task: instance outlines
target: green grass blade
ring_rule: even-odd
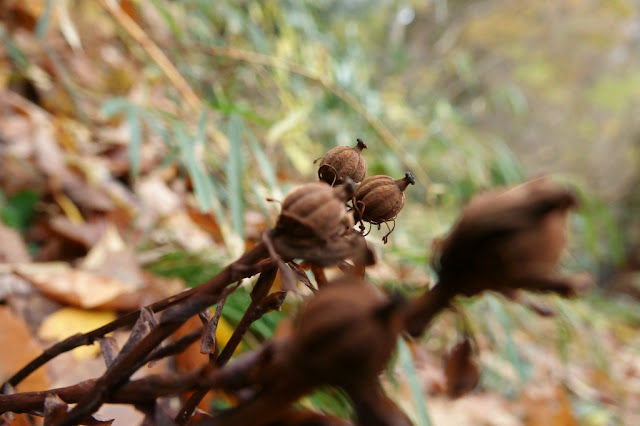
[[[258,168],[265,181],[270,192],[273,192],[277,186],[277,181],[276,172],[271,161],[270,161],[259,142],[253,133],[247,128],[245,133],[247,136],[248,142],[258,166]]]
[[[410,354],[406,343],[403,339],[399,339],[398,346],[398,356],[401,367],[407,377],[409,386],[414,402],[420,426],[431,426],[432,424],[425,401],[426,401],[426,396],[421,388],[411,355]]]
[[[226,166],[226,172],[228,196],[232,225],[235,232],[244,240],[244,201],[242,183],[244,172],[244,164],[242,150],[242,135],[244,124],[240,116],[234,114],[230,117],[228,125],[228,137],[230,144],[229,157]]]
[[[37,38],[42,39],[45,37],[47,29],[48,29],[52,11],[53,0],[45,1],[44,9],[38,20],[36,25],[35,32]]]
[[[504,329],[505,336],[505,340],[503,343],[503,353],[506,359],[508,359],[513,366],[517,373],[521,383],[525,383],[528,379],[530,374],[530,370],[529,366],[519,355],[514,341],[512,335],[512,322],[500,301],[493,295],[487,294],[485,297],[490,308]]]
[[[187,169],[187,171],[193,182],[194,190],[194,194],[197,200],[200,210],[206,212],[212,210],[214,206],[213,195],[214,190],[199,161],[196,155],[194,145],[195,141],[191,140],[181,125],[177,124],[174,127],[174,133],[178,142],[181,151],[183,163]]]
[[[140,158],[142,139],[142,126],[139,113],[135,106],[132,105],[127,108],[126,113],[127,120],[130,130],[129,150],[130,164],[131,162],[130,175],[131,181],[133,182],[138,178],[140,171],[140,165],[141,161]]]

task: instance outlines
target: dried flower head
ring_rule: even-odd
[[[353,229],[353,219],[346,206],[346,201],[353,196],[355,185],[348,177],[343,185],[332,187],[323,181],[303,185],[284,199],[280,216],[270,238],[277,253],[285,259],[301,258],[315,265],[324,266],[334,265],[346,259],[351,259],[362,265],[371,265],[374,261],[373,254],[368,248],[362,236]]]
[[[458,221],[448,236],[435,244],[434,266],[443,285],[454,286],[459,293],[470,295],[486,290],[507,291],[520,288],[529,290],[554,291],[567,295],[573,292],[575,282],[558,277],[557,266],[567,242],[567,226],[566,221],[569,210],[576,207],[578,202],[576,195],[569,189],[559,185],[546,177],[542,177],[511,188],[503,188],[485,192],[474,197],[463,211]]]
[[[388,176],[382,175],[377,175],[365,179],[357,189],[353,199],[353,204],[356,221],[360,222],[362,231],[365,228],[362,222],[368,222],[372,224],[380,226],[382,223],[393,222],[393,226],[390,228],[387,223],[388,233],[382,238],[386,244],[388,236],[395,229],[395,218],[404,206],[405,198],[404,192],[409,184],[415,184],[415,178],[411,172],[407,172],[404,178],[400,179],[394,179]]]
[[[406,317],[406,330],[413,336],[420,335],[433,317],[458,295],[472,296],[485,291],[496,291],[512,297],[520,290],[557,293],[563,296],[570,296],[589,287],[592,279],[583,274],[564,276],[558,270],[558,264],[567,240],[567,216],[569,211],[577,206],[578,200],[573,191],[554,182],[546,176],[513,187],[496,189],[479,194],[473,197],[448,235],[433,244],[433,266],[438,276],[438,284],[411,304]]]
[[[320,180],[332,185],[338,185],[343,183],[347,177],[356,183],[360,183],[366,175],[367,169],[367,165],[361,151],[368,146],[358,137],[356,147],[340,146],[336,147],[330,150],[321,161],[318,171],[318,176]]]

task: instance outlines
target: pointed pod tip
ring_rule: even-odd
[[[357,144],[356,148],[357,148],[361,151],[367,148],[367,146],[364,141],[360,138],[357,138]]]
[[[412,172],[408,171],[407,171],[405,175],[405,179],[407,179],[410,184],[415,185],[415,178]]]

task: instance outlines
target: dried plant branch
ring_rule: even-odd
[[[241,342],[244,336],[249,329],[250,325],[261,317],[269,309],[273,307],[273,298],[269,298],[268,293],[275,279],[278,268],[273,268],[265,270],[261,273],[251,293],[252,300],[241,320],[235,328],[232,335],[222,351],[212,362],[217,367],[222,367],[227,363]],[[176,417],[175,421],[180,425],[185,424],[197,406],[207,393],[209,389],[204,389],[195,392],[189,399]],[[284,299],[286,292],[278,292],[276,303],[278,308]]]
[[[104,401],[106,396],[110,393],[146,362],[146,357],[167,337],[177,330],[186,320],[219,301],[225,287],[243,278],[252,276],[271,266],[260,262],[268,257],[267,249],[263,244],[259,244],[223,270],[208,282],[197,287],[197,291],[179,305],[168,308],[163,314],[159,324],[137,344],[111,364],[104,375],[99,378],[91,392],[70,411],[60,425],[72,425],[77,423],[83,418],[95,412]]]
[[[344,198],[342,191],[312,186],[323,199],[315,205],[328,208],[316,217],[305,212],[306,204],[296,204],[309,194],[305,188],[283,202],[283,213],[275,229],[264,235],[264,241],[206,283],[178,298],[158,302],[158,309],[146,308],[134,313],[138,318],[129,341],[110,364],[102,377],[65,388],[0,396],[0,411],[47,413],[47,421],[70,426],[89,418],[105,402],[121,402],[134,405],[146,413],[148,421],[171,421],[156,402],[159,397],[194,391],[175,421],[186,425],[202,396],[214,388],[242,396],[237,406],[205,418],[193,419],[193,424],[206,425],[266,424],[280,421],[292,412],[292,404],[318,386],[329,385],[343,388],[350,395],[360,424],[411,425],[409,418],[383,393],[378,377],[390,360],[398,336],[404,332],[414,336],[420,335],[438,313],[450,306],[454,298],[494,291],[509,295],[519,290],[554,293],[569,297],[584,287],[586,280],[583,276],[560,276],[557,271],[558,260],[565,243],[564,229],[567,211],[576,205],[573,193],[543,179],[532,181],[514,188],[486,193],[471,201],[449,235],[435,244],[434,267],[438,275],[438,284],[407,304],[400,298],[386,295],[362,277],[365,267],[374,261],[362,235],[345,226],[344,213],[331,197]],[[203,330],[221,315],[223,298],[235,288],[229,285],[256,274],[260,276],[251,294],[251,302],[230,340],[220,354],[208,343],[204,345],[210,361],[192,372],[152,376],[130,382],[131,374],[150,360],[178,352],[202,335]],[[233,363],[226,365],[252,323],[270,310],[279,308],[286,292],[269,293],[277,271],[294,264],[297,275],[305,272],[291,260],[299,257],[310,266],[322,288],[307,303],[297,319],[297,326],[291,337],[268,342],[260,349],[240,357]],[[162,348],[161,343],[183,323],[217,302],[217,314],[203,327]],[[342,278],[327,282],[321,267],[338,264],[345,272]],[[113,358],[116,348],[103,339],[106,360]],[[71,343],[99,337],[94,332],[70,339]],[[72,403],[78,404],[68,414],[59,408]],[[477,383],[469,380],[461,385],[466,391]],[[468,361],[468,350],[457,355],[460,361]],[[153,315],[160,309],[164,310],[158,322]],[[353,260],[355,267],[346,267],[345,259]],[[322,228],[318,222],[332,225]]]

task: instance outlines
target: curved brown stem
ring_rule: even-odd
[[[147,335],[109,367],[104,375],[98,379],[93,389],[67,415],[60,425],[76,425],[80,420],[96,411],[111,392],[130,377],[130,375],[143,365],[148,354],[156,348],[164,339],[170,335],[188,319],[209,306],[217,303],[221,296],[224,288],[228,285],[272,267],[272,262],[261,262],[269,256],[265,244],[259,244],[223,270],[208,282],[198,287],[194,293],[180,304],[167,309],[164,313],[158,326],[152,329]]]
[[[448,307],[455,294],[451,291],[440,281],[436,286],[426,292],[421,296],[411,302],[406,311],[404,322],[404,328],[411,336],[416,337],[421,335],[436,315]]]
[[[241,342],[242,339],[252,323],[260,318],[266,311],[263,306],[269,291],[275,279],[276,275],[278,269],[274,267],[263,271],[257,281],[251,294],[252,300],[243,317],[236,327],[231,337],[218,357],[211,362],[218,367],[224,366],[229,360]],[[208,392],[208,389],[202,389],[192,394],[177,416],[175,420],[178,425],[184,425],[192,415],[195,409]]]

